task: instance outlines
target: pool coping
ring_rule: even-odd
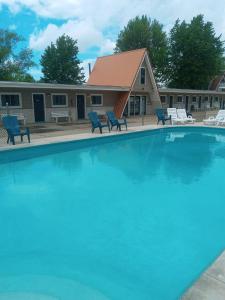
[[[50,137],[45,137],[33,139],[31,143],[26,142],[14,145],[0,146],[0,153],[4,151],[12,151],[17,149],[30,148],[46,145],[62,143],[85,140],[102,138],[107,137],[120,135],[124,135],[141,132],[151,131],[164,129],[175,128],[185,128],[189,127],[194,128],[203,128],[218,129],[225,130],[225,127],[205,125],[201,124],[195,124],[191,124],[169,125],[151,125],[135,126],[131,127],[126,131],[118,131],[104,132],[103,134],[97,133],[80,133]]]
[[[223,250],[221,254],[214,260],[210,266],[205,269],[200,275],[190,286],[179,299],[184,300],[224,300],[225,298],[225,250]]]
[[[79,141],[84,140],[88,140],[99,139],[107,137],[121,135],[125,135],[137,132],[143,132],[151,130],[155,130],[163,128],[169,126],[157,126],[157,127],[153,125],[143,125],[145,126],[130,127],[127,131],[121,130],[123,131],[118,131],[104,132],[103,134],[97,133],[78,133],[74,134],[50,137],[45,137],[33,139],[31,143],[26,142],[14,145],[9,144],[11,145],[1,146],[0,148],[0,152],[5,151],[12,151],[18,149],[29,148],[46,145]]]
[[[47,137],[37,138],[31,141],[33,143],[27,143],[17,144],[14,146],[10,145],[2,146],[0,148],[0,153],[6,152],[12,152],[16,150],[23,149],[30,149],[42,146],[66,143],[92,140],[96,139],[97,140],[106,137],[113,137],[127,135],[134,133],[138,133],[150,131],[157,131],[162,129],[183,128],[203,128],[218,129],[225,130],[225,127],[216,126],[212,126],[200,124],[183,124],[181,125],[151,125],[137,126],[131,127],[126,131],[111,131],[110,133],[106,132],[102,134],[98,133],[90,134],[92,133],[82,133],[70,135],[65,135],[53,137]],[[225,300],[225,249],[222,252],[210,266],[205,269],[200,275],[186,290],[180,298],[180,299],[185,300],[210,300],[214,299],[219,300]]]

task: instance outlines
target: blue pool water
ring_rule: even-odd
[[[0,299],[4,299],[83,300],[127,299],[132,300],[164,300],[177,299],[222,251],[225,247],[225,187],[224,183],[225,165],[225,131],[213,129],[187,128],[177,128],[78,142],[68,143],[0,153]]]

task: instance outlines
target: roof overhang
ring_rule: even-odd
[[[204,95],[204,94],[209,95],[216,95],[214,94],[221,95],[225,95],[225,92],[222,92],[214,90],[202,90],[184,89],[166,88],[159,88],[158,90],[160,94],[175,94],[179,95],[183,94]]]
[[[47,89],[70,90],[77,91],[75,90],[90,91],[116,91],[120,92],[125,91],[129,91],[129,87],[104,86],[88,85],[87,84],[79,85],[58,84],[46,83],[37,83],[21,82],[1,81],[0,82],[0,88],[14,88],[35,89]]]

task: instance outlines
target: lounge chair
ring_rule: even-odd
[[[113,127],[116,126],[118,131],[118,128],[121,132],[121,125],[125,125],[127,131],[127,123],[126,118],[118,119],[116,118],[114,112],[112,111],[108,111],[110,112],[106,112],[107,117],[109,122],[111,126],[111,131]]]
[[[216,116],[209,116],[208,119],[204,119],[203,122],[206,125],[221,125],[225,124],[225,110],[219,110]]]
[[[177,114],[178,118],[183,119],[188,123],[193,123],[197,120],[195,119],[194,119],[190,113],[188,116],[185,109],[177,109]]]
[[[107,127],[110,133],[110,127],[108,121],[107,123],[103,123],[100,121],[98,116],[96,112],[92,112],[88,113],[88,116],[91,122],[92,128],[92,134],[96,128],[99,128],[101,135],[102,133],[102,128]]]
[[[184,124],[186,121],[186,119],[180,118],[178,117],[177,113],[177,109],[175,108],[167,108],[167,112],[168,116],[171,116],[171,123],[173,124],[180,123]]]
[[[171,116],[167,116],[165,113],[165,109],[159,108],[155,110],[156,115],[158,119],[157,124],[159,124],[159,122],[163,122],[162,123],[164,126],[166,121],[170,121],[171,124]]]
[[[15,138],[16,136],[20,136],[21,140],[22,143],[23,139],[23,136],[27,136],[29,144],[30,142],[30,132],[28,127],[24,128],[26,129],[21,130],[18,120],[16,116],[5,116],[1,118],[3,119],[2,120],[4,128],[7,130],[8,137],[7,139],[7,143],[11,142],[14,146],[15,144]]]

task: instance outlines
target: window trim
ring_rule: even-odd
[[[167,95],[160,95],[160,99],[161,103],[165,103],[163,104],[167,103]],[[164,97],[164,101],[161,100],[161,97]]]
[[[177,103],[183,103],[184,101],[184,96],[182,95],[177,95],[176,102]],[[181,97],[183,99],[180,101],[178,101],[178,97]]]
[[[90,105],[96,107],[104,106],[103,105],[103,94],[91,94],[90,97]],[[92,101],[92,96],[100,96],[101,98],[101,104],[93,104]]]
[[[192,103],[197,103],[199,99],[199,96],[195,95],[192,95],[191,102]],[[195,97],[195,101],[193,101],[193,97]]]
[[[146,86],[146,67],[140,67],[140,85],[144,86],[145,84]],[[141,83],[141,69],[144,69],[145,71],[145,78],[144,83]]]
[[[1,92],[0,95],[0,106],[2,109],[6,109],[6,106],[3,106],[2,103],[2,95],[18,95],[19,97],[19,106],[11,106],[9,105],[8,107],[13,109],[13,108],[17,109],[15,108],[22,108],[22,98],[21,93],[17,92]]]
[[[51,93],[51,106],[55,108],[66,107],[68,107],[68,94],[64,93]],[[53,102],[53,96],[59,96],[57,95],[62,96],[66,96],[66,104],[64,105],[54,105]]]

